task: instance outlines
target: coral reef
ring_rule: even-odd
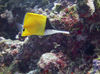
[[[10,67],[9,66],[11,65],[19,51],[19,49],[23,44],[23,42],[17,40],[13,41],[9,39],[6,39],[2,37],[0,37],[0,73],[3,73],[1,72],[5,73],[9,73],[10,72],[5,72],[7,69],[8,71],[11,70]],[[10,68],[7,68],[5,67],[9,67]]]
[[[94,73],[93,68],[93,63],[94,59],[99,57],[100,55],[100,0],[50,0],[8,0],[10,1],[4,0],[0,0],[0,50],[0,73],[4,72],[5,74],[9,73],[8,71],[13,74],[15,73],[20,74],[18,73],[33,74],[50,74],[48,73],[55,74],[81,74]],[[20,32],[18,34],[19,29],[19,25],[22,24],[23,19],[26,12],[32,12],[45,15],[49,18],[50,22],[55,29],[62,30],[66,30],[70,32],[70,35],[62,34],[57,34],[46,36],[35,36],[21,37]]]

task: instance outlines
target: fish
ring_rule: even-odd
[[[70,34],[70,32],[68,31],[64,31],[56,30],[51,24],[48,18],[47,17],[47,16],[40,14],[27,12],[25,15],[23,23],[23,30],[21,36],[26,36],[35,35],[42,36],[46,35],[50,35],[58,33]]]
[[[17,23],[16,24],[16,25],[18,32],[22,32],[23,30],[23,24]]]

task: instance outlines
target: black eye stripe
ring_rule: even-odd
[[[25,29],[22,30],[25,31]]]

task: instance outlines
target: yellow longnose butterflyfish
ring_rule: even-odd
[[[50,35],[58,33],[71,34],[67,31],[64,31],[56,30],[53,28],[49,22],[48,18],[47,17],[47,16],[42,15],[34,13],[28,13],[30,12],[26,13],[25,17],[24,18],[23,29],[22,36],[26,36],[35,35],[43,36],[44,35]]]

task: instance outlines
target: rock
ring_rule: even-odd
[[[0,37],[1,38],[3,39],[1,40],[0,41],[0,67],[3,63],[5,66],[10,66],[10,65],[16,56],[19,52],[19,48],[21,47],[23,43],[19,41],[15,40],[17,41],[13,41],[9,39],[6,39],[2,37]]]
[[[54,11],[60,12],[60,11],[62,8],[61,4],[59,3],[54,3],[54,7],[51,9]]]
[[[94,0],[83,0],[81,3],[81,0],[78,6],[80,7],[78,7],[79,9],[78,10],[80,17],[85,17],[85,18],[90,16],[93,15],[94,11],[95,12]],[[82,9],[84,10],[81,10]]]
[[[94,0],[94,2],[96,9],[100,9],[100,0]]]
[[[91,15],[95,12],[94,0],[87,0],[87,5],[90,7]]]
[[[0,41],[5,40],[5,38],[4,37],[0,37]]]
[[[54,53],[46,53],[42,55],[38,63],[39,67],[40,67],[44,69],[47,68],[45,69],[49,68],[46,66],[49,66],[50,63],[55,64],[57,63],[55,62],[59,59],[58,58]]]
[[[64,61],[58,57],[55,53],[47,53],[43,54],[40,58],[39,63],[38,61],[38,66],[43,69],[53,69],[54,68],[61,69],[65,67],[66,67],[66,65],[65,61]]]
[[[40,70],[36,69],[37,70],[33,70],[27,73],[28,74],[39,74],[40,72]]]

